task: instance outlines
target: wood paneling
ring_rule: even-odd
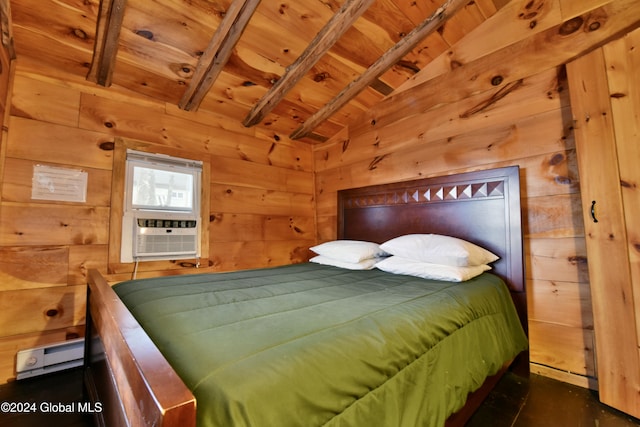
[[[87,272],[91,268],[95,268],[103,271],[107,271],[107,267],[108,245],[103,245],[94,244],[90,245],[73,245],[68,247],[68,285],[86,285]]]
[[[564,237],[580,236],[584,235],[584,229],[581,219],[581,204],[579,194],[562,194],[558,195],[551,195],[543,197],[528,198],[527,209],[528,213],[524,220],[524,224],[525,236],[542,238],[553,237],[559,238]]]
[[[26,77],[16,80],[13,89],[14,96],[11,108],[14,115],[31,119],[44,122],[53,123],[73,127],[77,126],[79,115],[80,95],[80,91],[71,90],[67,85],[61,84],[51,84],[51,82],[44,82],[38,79]],[[48,105],[56,105],[56,108],[47,108]]]
[[[5,336],[10,336],[31,333],[37,331],[50,331],[65,328],[72,325],[84,324],[86,296],[86,286],[79,286],[63,286],[17,290],[3,291],[0,303],[0,329]]]
[[[5,202],[2,208],[2,217],[0,221],[0,234],[4,245],[13,246],[38,245],[106,244],[108,240],[108,229],[109,209],[105,207],[93,207],[62,205],[55,205],[40,203],[29,203],[25,204]]]
[[[529,317],[533,322],[542,319],[546,322],[565,326],[576,329],[591,329],[593,325],[589,284],[583,283],[552,281],[536,280],[536,283],[529,283],[533,291],[528,295],[529,311]]]
[[[640,20],[640,8],[634,0],[619,0],[613,1],[578,18],[568,20],[546,30],[481,57],[462,66],[453,67],[446,75],[442,74],[412,88],[393,94],[367,111],[356,121],[352,122],[351,129],[355,135],[367,131],[372,127],[378,127],[402,120],[446,103],[455,102],[481,92],[498,88],[503,89],[527,77],[569,61],[589,51],[595,46],[604,44],[613,37],[618,36],[637,27]],[[508,14],[503,15],[502,10],[496,14],[506,21],[518,18]],[[404,109],[396,109],[397,104],[404,104]],[[476,44],[478,50],[484,50],[483,46]],[[471,34],[469,40],[476,42]]]
[[[302,240],[313,241],[315,237],[312,217],[298,216],[269,215],[234,213],[221,213],[213,214],[210,227],[213,238],[212,244],[215,245],[220,242],[245,241],[261,234],[263,241],[288,240]]]
[[[556,281],[576,283],[589,283],[586,252],[584,237],[572,236],[571,237],[547,238],[526,238],[525,243],[525,254],[527,262],[527,278],[548,281]]]
[[[333,239],[336,232],[336,193],[338,189],[409,179],[438,174],[517,164],[521,166],[521,178],[526,270],[531,338],[531,361],[586,378],[595,377],[595,364],[589,290],[585,262],[584,235],[570,106],[566,90],[567,84],[562,66],[536,69],[504,93],[492,88],[449,103],[447,91],[421,92],[418,85],[411,92],[411,99],[429,97],[428,102],[435,107],[418,114],[404,114],[406,107],[402,97],[389,105],[388,116],[397,118],[382,123],[369,119],[315,148],[318,228],[319,240]],[[455,86],[455,75],[450,82],[444,76],[438,87]]]
[[[75,127],[70,127],[12,115],[8,124],[7,158],[21,159],[63,165],[111,170],[112,161],[113,137],[104,134]],[[56,109],[55,104],[48,104],[50,109]],[[44,107],[40,104],[36,104],[40,110]],[[14,99],[20,99],[16,93]],[[20,81],[20,75],[15,80]]]
[[[63,340],[84,324],[86,275],[89,268],[98,268],[114,282],[131,278],[134,265],[119,263],[120,224],[124,173],[122,152],[123,146],[204,160],[206,168],[205,198],[211,208],[205,216],[203,249],[206,256],[196,270],[194,261],[163,261],[140,263],[138,277],[264,267],[306,261],[309,257],[308,247],[315,243],[313,160],[310,146],[265,129],[259,132],[232,125],[227,118],[204,112],[188,115],[170,106],[116,90],[95,89],[86,83],[51,75],[27,62],[18,62],[15,87],[1,163],[4,169],[1,185],[0,222],[0,382],[15,377],[15,352],[20,348]],[[86,203],[31,200],[31,183],[34,167],[37,163],[85,171],[89,175]]]
[[[33,288],[64,286],[68,281],[68,262],[69,252],[67,247],[44,246],[46,247],[0,247],[0,291],[9,290],[19,290]]]
[[[51,165],[53,163],[13,158],[7,158],[5,165],[6,173],[3,180],[3,192],[2,196],[5,201],[27,203],[31,202],[31,181],[35,165]],[[87,192],[86,196],[88,204],[92,206],[109,206],[110,202],[109,193],[104,190],[110,187],[112,178],[110,170],[98,169],[90,169],[75,167],[72,169],[85,171],[88,175]]]
[[[456,19],[473,32],[448,26],[426,38],[411,54],[411,64],[400,64],[379,78],[383,84],[398,85],[418,68],[423,70],[375,107],[383,95],[370,88],[334,117],[351,125],[343,129],[335,120],[323,123],[317,131],[334,137],[314,147],[286,136],[366,66],[366,61],[380,53],[370,44],[356,54],[348,54],[368,39],[389,46],[410,23],[415,26],[438,7],[430,2],[381,2],[373,12],[385,25],[360,20],[337,48],[309,73],[320,81],[306,81],[290,93],[296,100],[278,106],[261,127],[246,129],[240,123],[250,107],[306,46],[340,2],[310,2],[311,13],[302,15],[302,4],[268,4],[251,25],[248,40],[236,48],[229,65],[197,112],[186,112],[155,98],[177,100],[185,87],[184,73],[197,61],[186,49],[193,41],[203,49],[224,8],[194,1],[195,12],[170,1],[168,10],[151,1],[152,15],[137,9],[133,12],[157,39],[142,41],[139,50],[123,51],[114,76],[119,83],[105,89],[84,81],[93,43],[93,23],[97,9],[90,3],[59,1],[45,17],[31,2],[15,2],[21,23],[13,32],[20,45],[34,47],[11,64],[6,49],[1,54],[0,99],[7,115],[0,142],[0,299],[20,324],[1,314],[0,319],[9,329],[0,328],[0,382],[13,378],[15,350],[71,337],[83,328],[81,291],[88,267],[98,267],[114,282],[131,278],[133,266],[109,262],[119,258],[119,208],[123,167],[114,150],[119,141],[139,149],[196,155],[210,166],[209,186],[208,256],[196,271],[192,262],[142,262],[137,277],[263,267],[307,260],[311,244],[336,237],[336,193],[340,189],[477,169],[518,164],[521,170],[532,362],[589,378],[596,376],[584,230],[571,110],[563,63],[635,25],[640,12],[636,0],[511,0],[479,0],[470,3]],[[29,198],[33,165],[43,163],[88,171],[89,191],[86,203],[33,201]],[[610,51],[618,71],[611,71],[616,88],[623,81],[614,76],[630,68],[623,51]],[[135,55],[154,51],[167,54],[141,68],[132,62]],[[636,97],[615,97],[616,109],[637,112]],[[282,37],[278,24],[298,29],[294,38]],[[141,38],[132,31],[124,36],[124,46],[132,46]],[[636,203],[632,185],[623,190],[630,203]],[[200,21],[186,28],[178,14]],[[562,23],[580,23],[579,31],[568,32]],[[629,232],[627,245],[636,248],[638,237]],[[147,79],[150,69],[161,70],[159,79]],[[37,30],[42,20],[55,38]],[[58,304],[65,311],[42,315]],[[634,171],[633,155],[625,167]],[[631,250],[635,267],[640,256]],[[630,126],[619,131],[637,134]],[[6,73],[16,68],[15,79]]]
[[[601,35],[573,33],[559,40],[560,22],[576,17],[591,8],[604,7],[597,12],[574,22],[592,22],[607,18],[607,31],[636,25],[638,20],[614,23],[613,15],[622,16],[628,11],[618,2],[590,2],[586,5],[561,0],[544,4],[530,27],[519,27],[512,19],[514,10],[524,7],[538,7],[532,2],[511,2],[489,20],[504,23],[500,28],[512,28],[509,40],[495,39],[492,44],[481,43],[490,28],[487,24],[477,27],[478,38],[468,37],[435,60],[397,93],[365,113],[346,130],[314,148],[316,162],[317,228],[320,241],[333,239],[336,233],[335,198],[338,189],[410,179],[437,174],[515,164],[521,166],[525,241],[525,254],[531,339],[531,362],[584,377],[582,384],[597,384],[589,379],[596,376],[591,301],[585,244],[585,235],[571,111],[563,62],[585,49]],[[504,59],[514,48],[521,52],[518,63]],[[490,82],[494,76],[501,76],[500,88],[491,88]],[[512,41],[522,36],[522,42],[509,45]]]
[[[598,364],[599,394],[601,401],[636,417],[640,417],[640,323],[638,316],[640,305],[640,267],[638,263],[638,248],[637,231],[639,226],[640,206],[637,184],[640,180],[637,118],[640,113],[640,94],[637,77],[640,72],[640,58],[637,47],[640,42],[640,29],[635,31],[567,65],[576,133],[576,148],[582,181],[582,199],[591,288]]]
[[[215,56],[213,68],[221,71],[218,77],[199,89],[206,93],[201,108],[241,120],[264,94],[289,71],[303,52],[312,53],[303,62],[316,64],[308,72],[300,71],[302,79],[285,97],[263,123],[287,135],[330,100],[386,52],[407,38],[417,25],[427,21],[434,26],[432,34],[397,60],[389,61],[389,71],[378,70],[375,83],[364,86],[361,94],[313,130],[323,141],[340,129],[349,118],[364,111],[470,32],[505,5],[505,0],[480,0],[463,3],[448,25],[441,26],[444,16],[449,14],[450,2],[409,2],[405,0],[381,0],[364,2],[368,8],[360,18],[351,10],[339,15],[338,25],[327,25],[342,7],[347,8],[349,3],[338,1],[301,0],[294,2],[264,1],[251,3],[256,9],[245,28],[241,19],[235,21],[239,25],[225,25],[234,15],[235,2],[157,0],[153,1],[118,1],[117,13],[110,13],[95,2],[53,1],[44,17],[38,0],[22,0],[15,4],[17,50],[20,55],[36,60],[49,68],[68,70],[76,76],[90,75],[93,80],[103,62],[114,66],[103,73],[112,77],[97,80],[165,102],[176,104],[199,83],[200,71],[210,65],[214,53],[207,52],[207,46],[215,44],[211,36],[226,40],[239,38],[238,44],[221,49]],[[324,55],[307,47],[317,35],[341,33],[347,31]],[[115,23],[121,20],[122,26],[111,25],[111,34],[103,33],[110,15]],[[109,58],[101,60],[105,50]],[[314,143],[315,135],[306,140]]]
[[[562,18],[558,0],[545,1],[511,0],[499,12],[488,17],[487,22],[474,30],[473,37],[461,40],[449,49],[446,55],[439,55],[423,70],[411,78],[400,87],[398,91],[404,91],[420,83],[425,82],[452,69],[472,61],[491,52],[504,48],[517,41],[526,39],[559,23]],[[509,34],[509,37],[495,37],[495,29],[498,25],[504,34]],[[504,18],[509,15],[509,19]],[[477,48],[482,45],[482,49]]]
[[[530,357],[532,362],[541,365],[552,367],[557,370],[579,375],[593,377],[595,370],[595,358],[593,330],[569,327],[563,325],[530,320],[529,325]]]
[[[614,116],[614,128],[617,141],[616,147],[622,197],[624,208],[624,217],[626,225],[627,243],[632,289],[636,310],[640,307],[640,219],[638,215],[640,211],[640,172],[638,168],[638,161],[640,157],[640,145],[638,141],[640,134],[640,123],[638,119],[640,112],[640,86],[636,75],[640,72],[640,56],[636,50],[640,40],[640,30],[636,30],[615,43],[611,43],[603,47],[607,65],[607,73],[611,102],[611,109]],[[640,344],[640,315],[635,314],[637,341]]]
[[[311,254],[308,248],[313,245],[314,240],[303,241],[299,240],[279,240],[277,241],[254,241],[216,242],[211,244],[211,250],[210,261],[214,269],[223,271],[247,269],[259,267],[265,267],[289,264],[293,263],[304,262],[310,258]]]
[[[244,187],[237,185],[228,185],[224,183],[216,183],[212,185],[211,194],[211,211],[216,212],[259,213],[263,215],[292,215],[313,216],[313,195],[306,193],[292,193],[281,190],[260,188]]]
[[[573,140],[561,141],[570,137],[570,130],[563,131],[554,138],[546,138],[538,132],[555,132],[557,128],[550,130],[540,129],[536,122],[538,115],[546,114],[567,104],[567,93],[562,88],[562,76],[558,76],[556,69],[550,69],[545,72],[525,79],[507,91],[488,90],[467,98],[418,114],[412,118],[412,123],[419,123],[417,127],[409,126],[403,119],[381,127],[376,125],[361,133],[350,133],[348,137],[339,135],[332,139],[333,143],[325,145],[315,153],[317,170],[339,167],[343,163],[350,164],[356,158],[368,157],[372,159],[406,147],[415,149],[418,144],[422,145],[424,150],[435,149],[432,141],[448,140],[451,152],[466,152],[467,148],[463,146],[457,147],[462,136],[470,135],[487,138],[485,155],[490,155],[491,139],[517,129],[504,125],[499,128],[491,128],[496,122],[529,126],[516,132],[534,138],[540,143],[558,143],[561,148],[572,146]],[[546,151],[536,145],[531,145],[530,150]],[[564,114],[571,115],[567,108]],[[556,120],[563,119],[556,114]],[[500,91],[500,97],[495,96]]]

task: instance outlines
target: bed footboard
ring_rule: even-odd
[[[98,271],[92,268],[89,272],[87,296],[87,315],[85,361],[85,391],[89,400],[100,403],[103,411],[97,415],[97,426],[129,426],[196,427],[196,402],[194,397]]]

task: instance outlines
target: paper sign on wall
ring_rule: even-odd
[[[73,169],[41,165],[34,165],[32,181],[32,199],[77,202],[86,202],[87,187],[88,175],[85,171]]]

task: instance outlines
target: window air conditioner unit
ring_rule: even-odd
[[[134,225],[134,241],[132,247],[134,259],[141,259],[150,260],[195,258],[199,256],[198,249],[198,222],[194,219],[187,220],[183,219],[162,219],[136,218]]]

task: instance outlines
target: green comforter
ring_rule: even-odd
[[[113,287],[196,397],[198,427],[265,426],[441,426],[446,418],[462,406],[468,393],[479,387],[487,375],[496,373],[502,365],[527,347],[527,343],[505,284],[494,275],[485,274],[464,283],[439,282],[377,271],[354,271],[313,264],[298,264],[270,269],[147,279],[121,283]]]

